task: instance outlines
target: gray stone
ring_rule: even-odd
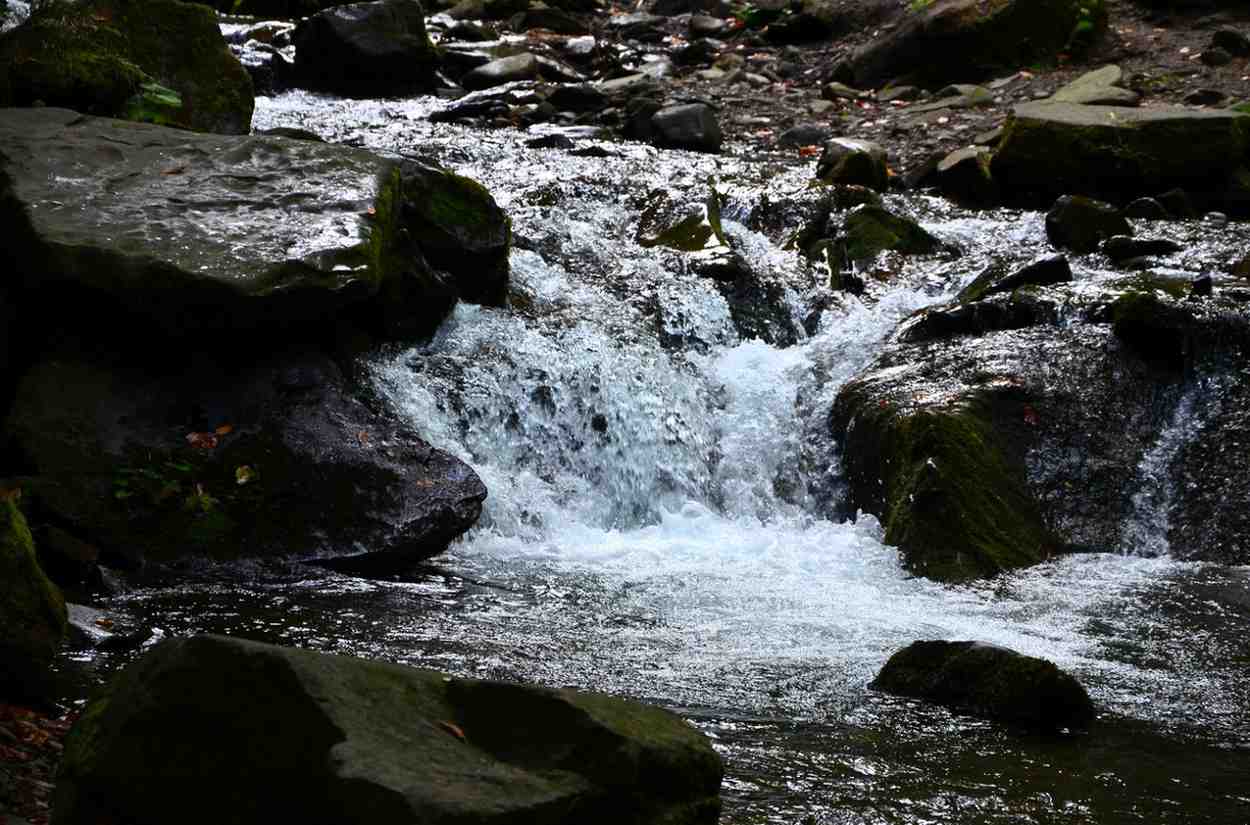
[[[657,144],[665,147],[705,152],[719,152],[723,138],[721,129],[714,110],[709,105],[702,103],[692,103],[660,108],[650,119]]]
[[[1092,105],[1134,106],[1138,104],[1140,97],[1136,92],[1120,87],[1123,75],[1121,68],[1115,65],[1108,65],[1099,69],[1086,73],[1058,90],[1050,98],[1053,102]]]
[[[998,199],[998,192],[990,171],[991,150],[982,147],[965,147],[951,153],[938,163],[936,171],[938,185],[944,195],[956,202],[974,208],[984,208],[995,204]]]
[[[873,142],[847,138],[835,138],[825,143],[816,170],[816,178],[822,182],[861,185],[883,192],[888,186],[888,174],[885,149]]]
[[[516,81],[536,79],[539,75],[540,67],[538,60],[532,53],[521,54],[494,60],[467,73],[461,80],[461,85],[470,90],[480,90]]]
[[[657,823],[693,825],[718,821],[722,762],[705,737],[677,716],[660,709],[599,694],[448,677],[436,672],[214,636],[164,641],[124,672],[87,708],[68,736],[54,797],[54,821],[61,825],[88,825],[106,810],[123,822],[264,825],[282,821],[372,825],[406,822],[544,823],[554,825]]]

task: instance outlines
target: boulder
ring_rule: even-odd
[[[992,152],[984,147],[969,146],[952,152],[938,163],[935,171],[939,188],[946,197],[959,204],[972,208],[985,208],[995,205],[999,198],[997,187],[993,179],[990,167]]]
[[[1078,253],[1094,252],[1104,240],[1117,235],[1132,236],[1133,229],[1121,212],[1110,204],[1081,196],[1065,195],[1057,200],[1045,216],[1046,236],[1054,247],[1069,249]]]
[[[1133,538],[1126,527],[1137,513],[1132,495],[1142,487],[1141,460],[1171,424],[1187,387],[1200,394],[1192,406],[1203,433],[1181,452],[1195,457],[1190,484],[1180,485],[1176,465],[1164,476],[1173,500],[1168,538],[1173,556],[1212,560],[1245,559],[1246,542],[1214,540],[1206,525],[1236,526],[1244,507],[1218,483],[1193,483],[1204,476],[1240,485],[1245,452],[1238,403],[1221,388],[1242,386],[1241,355],[1250,345],[1250,311],[1232,288],[1194,301],[1189,281],[1149,275],[1066,284],[1062,265],[1046,263],[1024,285],[926,309],[906,321],[874,362],[841,388],[829,419],[833,437],[840,446],[847,488],[840,510],[849,518],[861,510],[880,517],[887,542],[898,547],[906,568],[939,581],[958,581],[1031,564],[1070,550],[1122,551]],[[997,275],[984,279],[989,286],[1001,282]],[[1204,375],[1197,387],[1186,378]]]
[[[838,239],[850,261],[863,261],[873,258],[884,251],[890,250],[905,255],[934,253],[943,250],[943,244],[914,221],[895,214],[880,206],[869,204],[865,204],[852,208],[846,216]]]
[[[435,84],[439,57],[426,32],[423,7],[418,0],[381,0],[377,2],[358,3],[330,8],[303,21],[294,32],[296,51],[293,81],[297,86],[352,97],[374,97],[401,96],[428,90]]]
[[[1173,254],[1184,249],[1179,243],[1165,238],[1135,238],[1125,235],[1113,235],[1101,243],[1101,251],[1116,264],[1139,258]]]
[[[946,83],[976,80],[1004,69],[1015,69],[1040,59],[1051,58],[1079,37],[1096,36],[1106,26],[1106,12],[1102,2],[1070,0],[938,0],[926,3],[911,3],[892,30],[872,40],[852,57],[852,70],[858,86],[877,86],[904,75],[932,88]]]
[[[436,672],[214,636],[165,641],[123,672],[86,710],[69,735],[55,790],[53,821],[59,825],[97,823],[103,811],[128,823],[160,823],[266,825],[279,821],[352,823],[413,822],[496,822],[696,825],[718,821],[722,762],[706,738],[682,719],[664,710],[604,695],[450,677]]]
[[[975,715],[1047,731],[1087,728],[1095,719],[1095,709],[1086,691],[1076,679],[1047,660],[1024,655],[1004,647],[973,641],[917,641],[892,655],[869,687],[896,695],[919,698],[965,711]]]
[[[1012,198],[1031,202],[1064,194],[1081,194],[1121,203],[1140,196],[1153,196],[1177,186],[1198,195],[1205,205],[1223,204],[1230,199],[1230,182],[1244,171],[1250,146],[1250,117],[1236,112],[1165,106],[1142,108],[1092,106],[1042,101],[1014,107],[992,162],[993,177]]]
[[[67,631],[67,616],[65,603],[59,591],[48,579],[38,564],[33,539],[22,512],[18,509],[16,491],[6,489],[0,496],[0,696],[21,701],[47,699],[48,671]]]
[[[835,138],[825,143],[816,170],[816,179],[822,182],[865,186],[881,192],[888,188],[889,178],[884,147],[872,142],[848,138]]]
[[[1036,259],[1020,269],[1005,276],[995,268],[990,268],[961,291],[957,297],[961,303],[980,300],[991,295],[1002,293],[1009,293],[1026,286],[1047,286],[1072,281],[1072,272],[1067,258],[1062,255],[1048,255]]]
[[[704,102],[661,106],[649,119],[654,144],[662,147],[712,153],[719,152],[723,138],[722,132],[714,109]]]
[[[220,346],[269,348],[323,337],[334,322],[350,320],[383,332],[429,333],[458,296],[498,304],[507,278],[509,220],[480,185],[444,170],[394,161],[345,146],[273,137],[200,135],[154,126],[86,117],[63,109],[0,109],[0,216],[8,231],[9,283],[21,289],[26,301],[47,301],[58,315],[78,314],[117,343],[131,336],[150,349],[153,334]],[[65,300],[66,289],[83,299]]]
[[[540,68],[537,58],[528,52],[516,55],[497,59],[470,71],[461,78],[461,85],[470,90],[480,90],[520,80],[533,80],[539,76]]]
[[[250,130],[253,107],[253,86],[247,72],[230,52],[219,30],[215,14],[205,6],[171,0],[91,0],[82,4],[57,0],[40,6],[28,22],[0,38],[0,106],[28,106],[36,101],[89,113],[153,122],[224,134],[246,134]]]
[[[87,344],[50,355],[30,369],[19,383],[2,435],[30,474],[23,482],[34,516],[98,547],[105,562],[128,567],[190,555],[221,560],[263,554],[336,556],[331,566],[371,571],[408,567],[440,552],[476,521],[487,491],[473,471],[457,459],[430,446],[407,426],[357,400],[341,369],[324,356],[308,353],[255,354],[247,363],[210,353],[181,355],[174,363],[98,357]],[[355,547],[368,548],[368,555],[340,558]]]

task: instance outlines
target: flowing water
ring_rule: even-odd
[[[432,157],[484,182],[513,217],[518,245],[512,256],[514,308],[459,307],[429,343],[376,358],[368,367],[374,389],[432,442],[471,463],[491,490],[481,522],[428,572],[390,581],[355,579],[286,562],[199,570],[139,586],[111,604],[171,634],[214,631],[443,669],[458,674],[575,686],[649,700],[678,711],[713,738],[727,763],[724,823],[1230,823],[1250,821],[1250,633],[1250,570],[1172,561],[1154,535],[1166,525],[1167,463],[1193,427],[1190,395],[1143,468],[1138,549],[1076,556],[969,586],[943,586],[906,574],[872,516],[839,523],[827,503],[838,487],[837,447],[824,430],[831,399],[908,313],[950,295],[991,261],[1023,262],[1047,250],[1039,214],[967,213],[921,196],[890,202],[967,251],[958,261],[912,262],[875,298],[815,301],[817,276],[744,223],[763,200],[800,194],[813,170],[791,159],[711,157],[608,144],[609,158],[525,149],[516,131],[480,132],[425,121],[437,101],[344,101],[292,92],[258,102],[256,127],[301,126],[333,139],[396,153]],[[888,654],[918,638],[981,639],[1052,659],[1086,683],[1102,713],[1090,734],[1038,738],[866,689]],[[635,243],[640,212],[662,198],[702,203],[712,186],[725,195],[726,229],[756,270],[775,277],[780,315],[810,322],[791,347],[741,339],[727,300],[668,253]],[[1250,241],[1243,226],[1221,235],[1173,226],[1191,250],[1171,264],[1194,271]],[[1077,262],[1078,278],[1106,275]],[[104,671],[116,663],[83,657]]]

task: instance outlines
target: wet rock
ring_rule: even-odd
[[[691,34],[697,37],[715,37],[725,32],[729,26],[725,20],[705,14],[695,14],[691,16],[688,26]]]
[[[1223,104],[1227,99],[1227,94],[1221,90],[1208,88],[1202,88],[1189,93],[1184,97],[1184,103],[1195,106],[1211,106]]]
[[[493,26],[475,21],[458,21],[444,32],[444,42],[486,42],[498,39],[499,33]]]
[[[1120,85],[1123,81],[1123,73],[1119,66],[1109,65],[1085,74],[1056,91],[1049,99],[1055,102],[1090,105],[1136,106],[1141,96],[1135,92]]]
[[[904,255],[933,253],[943,249],[942,243],[912,220],[895,214],[882,207],[866,204],[853,208],[845,218],[839,240],[848,258],[853,261],[870,260],[887,249]]]
[[[1173,254],[1180,251],[1184,248],[1177,242],[1166,239],[1135,238],[1127,235],[1115,235],[1104,240],[1101,246],[1101,251],[1115,263],[1121,263],[1131,259]]]
[[[675,61],[684,66],[709,65],[716,59],[724,45],[723,43],[706,38],[700,38],[691,42],[674,54]]]
[[[253,106],[253,86],[247,72],[229,52],[212,11],[204,6],[167,0],[137,4],[113,0],[94,0],[83,3],[53,2],[39,5],[27,23],[0,37],[0,106],[31,106],[34,101],[84,112],[226,134],[246,134],[250,129]]]
[[[997,203],[999,195],[990,170],[992,151],[982,147],[965,147],[946,156],[935,168],[937,184],[942,193],[955,202],[973,208],[986,208]]]
[[[212,354],[183,354],[171,363],[102,359],[73,350],[53,354],[30,370],[20,382],[3,434],[32,473],[24,484],[39,515],[49,522],[73,527],[75,536],[89,537],[107,561],[128,566],[191,555],[216,559],[265,554],[339,554],[358,543],[371,551],[361,564],[401,569],[436,554],[477,520],[486,491],[476,474],[462,462],[429,446],[407,427],[353,398],[343,372],[324,356],[297,353],[260,356],[244,367]]]
[[[1016,271],[1004,276],[995,268],[991,268],[977,278],[960,292],[957,298],[960,302],[977,301],[989,296],[1002,293],[1009,293],[1026,286],[1047,286],[1072,281],[1072,271],[1065,255],[1050,255],[1038,258]]]
[[[1004,647],[971,641],[917,641],[892,655],[870,686],[874,689],[898,695],[925,699],[979,716],[1043,730],[1080,729],[1088,727],[1095,720],[1095,710],[1087,693],[1077,680],[1047,660],[1023,655]]]
[[[596,86],[589,84],[576,84],[574,85],[562,85],[556,88],[548,95],[547,100],[559,110],[580,113],[601,110],[608,104],[607,96]]]
[[[630,13],[610,17],[607,22],[607,28],[622,38],[650,42],[659,41],[664,35],[663,27],[667,18],[657,15],[642,13]]]
[[[1031,292],[1008,295],[992,295],[974,301],[930,308],[918,313],[903,324],[898,332],[899,340],[909,343],[921,343],[965,335],[978,336],[997,331],[1020,329],[1041,324],[1053,324],[1058,322],[1057,307],[1053,302],[1042,300]]]
[[[1156,196],[1159,202],[1173,219],[1186,220],[1194,220],[1198,218],[1198,211],[1195,207],[1192,199],[1185,189],[1178,187]]]
[[[1126,218],[1153,220],[1165,220],[1170,217],[1163,205],[1157,199],[1146,197],[1141,197],[1130,202],[1123,211]]]
[[[75,600],[99,582],[99,549],[95,545],[81,539],[56,525],[46,525],[40,530],[37,543],[39,563],[53,582]]]
[[[801,339],[800,328],[791,314],[785,288],[782,284],[760,277],[743,265],[734,271],[732,280],[722,279],[716,286],[726,301],[734,326],[742,340],[757,339],[776,347],[787,347],[795,345]]]
[[[885,149],[876,143],[848,138],[834,138],[824,145],[816,170],[816,178],[822,182],[865,186],[880,191],[886,191],[889,181]]]
[[[377,2],[358,3],[330,8],[301,22],[293,37],[296,48],[294,82],[300,87],[354,97],[400,96],[433,88],[439,57],[426,33],[423,8],[419,0],[381,0]]]
[[[470,90],[480,90],[522,80],[531,80],[539,77],[539,63],[534,55],[527,53],[498,59],[472,70],[461,79],[461,85]]]
[[[1240,278],[1250,279],[1250,254],[1248,254],[1232,265],[1231,274]]]
[[[154,334],[217,347],[268,347],[323,339],[334,322],[351,320],[382,333],[430,331],[458,296],[486,303],[497,303],[507,277],[508,220],[482,187],[450,172],[394,162],[351,147],[272,137],[200,135],[148,125],[85,117],[65,110],[49,108],[0,112],[4,198],[12,272],[33,301],[55,304],[57,316],[75,318],[121,345],[131,340],[148,347]]]
[[[540,29],[566,35],[583,35],[589,33],[586,23],[563,9],[550,7],[541,2],[534,2],[524,11],[513,16],[511,20],[512,28],[516,31],[525,31],[531,29]]]
[[[163,642],[122,673],[80,718],[69,735],[54,798],[55,819],[65,825],[93,823],[101,810],[113,811],[127,821],[177,821],[198,825],[227,821],[249,825],[287,820],[375,823],[382,821],[517,821],[563,823],[663,822],[682,825],[717,821],[722,762],[704,736],[680,718],[661,709],[597,694],[454,678],[435,672],[221,637],[199,636]],[[175,726],[179,737],[164,735]]]
[[[556,133],[544,135],[525,141],[525,145],[530,148],[541,149],[560,149],[565,150],[573,148],[575,144],[568,136]]]
[[[66,606],[61,595],[39,566],[31,533],[13,492],[8,490],[0,499],[0,696],[21,701],[36,701],[49,699],[49,669],[67,631]]]
[[[1120,212],[1112,205],[1085,197],[1073,195],[1065,195],[1057,200],[1047,213],[1045,224],[1047,237],[1053,246],[1072,250],[1081,254],[1095,251],[1102,241],[1115,235],[1133,235],[1133,229]]]
[[[1215,47],[1204,50],[1200,55],[1200,61],[1205,65],[1213,67],[1218,67],[1227,65],[1232,62],[1233,56],[1223,48]]]
[[[1207,193],[1208,199],[1217,204],[1226,198],[1230,182],[1245,165],[1243,148],[1250,117],[1233,112],[1167,106],[1131,108],[1040,102],[1015,106],[992,164],[993,176],[1006,193],[1027,196],[1082,194],[1120,202],[1182,186]]]
[[[711,106],[705,103],[690,103],[661,107],[649,118],[655,144],[663,147],[703,152],[719,152],[723,139],[721,129],[715,112]]]
[[[1092,14],[1082,15],[1082,9],[1075,4],[1053,0],[1004,0],[988,10],[976,0],[937,0],[920,8],[908,8],[894,28],[871,41],[852,57],[853,72],[858,85],[875,86],[904,75],[915,74],[919,80],[932,86],[987,76],[1003,68],[1013,69],[1041,58],[1052,57],[1068,45],[1078,25],[1088,25],[1092,35],[1106,26],[1106,13],[1099,4]]]

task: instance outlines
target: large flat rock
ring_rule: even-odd
[[[120,675],[104,696],[92,703],[71,731],[58,779],[53,820],[58,825],[95,825],[104,816],[134,825],[302,822],[373,825],[432,823],[529,823],[533,825],[691,825],[717,822],[722,763],[705,736],[668,711],[602,695],[449,677],[436,672],[211,636],[164,642]]]
[[[1144,195],[1156,195],[1177,186],[1215,203],[1229,198],[1229,182],[1244,169],[1250,156],[1250,116],[1232,111],[1206,110],[1172,106],[1135,108],[1043,101],[1015,106],[991,166],[995,181],[1012,190],[1033,190],[1044,195],[1083,194],[1118,200]]]

